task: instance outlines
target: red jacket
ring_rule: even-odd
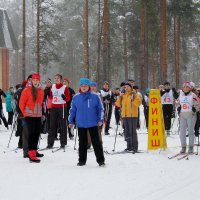
[[[44,92],[42,88],[38,88],[36,101],[33,101],[32,94],[32,87],[28,87],[23,90],[20,98],[19,105],[21,111],[24,117],[41,117],[42,115],[42,107],[44,96]]]
[[[66,87],[64,93],[65,97],[66,97],[65,101],[68,102],[70,101],[70,93],[68,87]],[[52,102],[52,108],[62,108],[63,106],[63,104],[53,104]],[[60,84],[54,84],[56,85],[56,89],[60,89],[63,85],[62,83]],[[52,100],[53,96],[52,93],[52,89],[50,90],[50,94],[49,98],[51,98]],[[66,103],[65,102],[64,107],[66,107]]]

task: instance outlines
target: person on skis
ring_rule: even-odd
[[[194,128],[196,120],[196,112],[199,111],[199,104],[197,98],[197,96],[191,91],[192,89],[190,82],[184,82],[183,85],[183,87],[178,98],[178,103],[177,110],[179,114],[180,126],[180,140],[182,149],[181,149],[180,153],[186,153],[186,146],[187,148],[186,139],[186,131],[188,130],[189,139],[189,143],[188,154],[192,154],[193,153],[194,145]]]
[[[172,116],[173,114],[175,99],[179,98],[178,97],[178,93],[177,93],[175,88],[170,89],[170,84],[169,82],[165,82],[164,84],[164,88],[161,90],[160,91],[161,96],[161,100],[163,111],[163,115],[164,119],[165,129],[168,137],[170,135],[171,123]]]
[[[128,151],[132,151],[134,153],[136,153],[138,150],[138,142],[137,133],[136,128],[137,130],[138,113],[138,109],[141,104],[141,99],[134,89],[132,89],[132,85],[128,82],[126,83],[125,84],[125,93],[120,95],[121,96],[117,99],[116,106],[120,108],[121,108],[121,115],[123,122],[123,123],[125,130],[125,139],[127,143],[127,148],[124,150]]]
[[[27,126],[28,132],[28,155],[30,162],[34,162],[39,163],[40,161],[41,160],[37,158],[43,156],[43,154],[39,154],[37,151],[37,147],[39,139],[41,127],[42,107],[44,96],[44,90],[41,88],[40,83],[40,76],[37,72],[32,75],[32,86],[26,87],[22,92],[19,102],[19,106],[22,113],[22,116],[25,120]]]
[[[55,82],[55,84],[53,84],[50,91],[49,98],[52,98],[52,106],[50,114],[50,128],[47,141],[48,143],[47,148],[51,149],[52,147],[53,149],[55,138],[57,133],[57,129],[59,126],[60,130],[60,142],[61,148],[65,148],[65,147],[67,144],[66,119],[67,112],[66,107],[66,103],[70,101],[70,95],[69,90],[67,86],[62,84],[62,75],[58,74],[56,74],[54,78]]]

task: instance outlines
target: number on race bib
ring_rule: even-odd
[[[170,97],[165,97],[164,100],[164,102],[168,103],[172,102],[169,100],[171,100]]]
[[[53,102],[56,102],[54,103],[59,102],[59,98],[56,96],[53,97]]]
[[[182,108],[185,110],[189,110],[190,108],[189,104],[186,104],[186,103],[182,105]]]

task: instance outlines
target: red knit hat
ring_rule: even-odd
[[[22,86],[25,87],[27,83],[27,81],[25,80],[22,81]]]
[[[35,72],[35,73],[32,74],[32,79],[36,79],[40,81],[40,74]]]

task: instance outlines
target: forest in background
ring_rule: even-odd
[[[58,72],[62,74],[70,79],[74,88],[77,88],[78,81],[80,77],[86,76],[100,84],[106,80],[110,82],[113,87],[119,86],[120,82],[129,79],[135,79],[142,91],[147,87],[154,88],[160,84],[168,80],[173,86],[180,87],[183,81],[192,81],[200,86],[200,2],[199,0],[0,0],[0,7],[6,9],[12,24],[19,46],[19,50],[12,53],[11,72],[11,84],[14,85],[22,80],[32,72],[39,71],[42,75],[43,81],[54,76]],[[25,28],[25,32],[23,32],[23,24]]]

